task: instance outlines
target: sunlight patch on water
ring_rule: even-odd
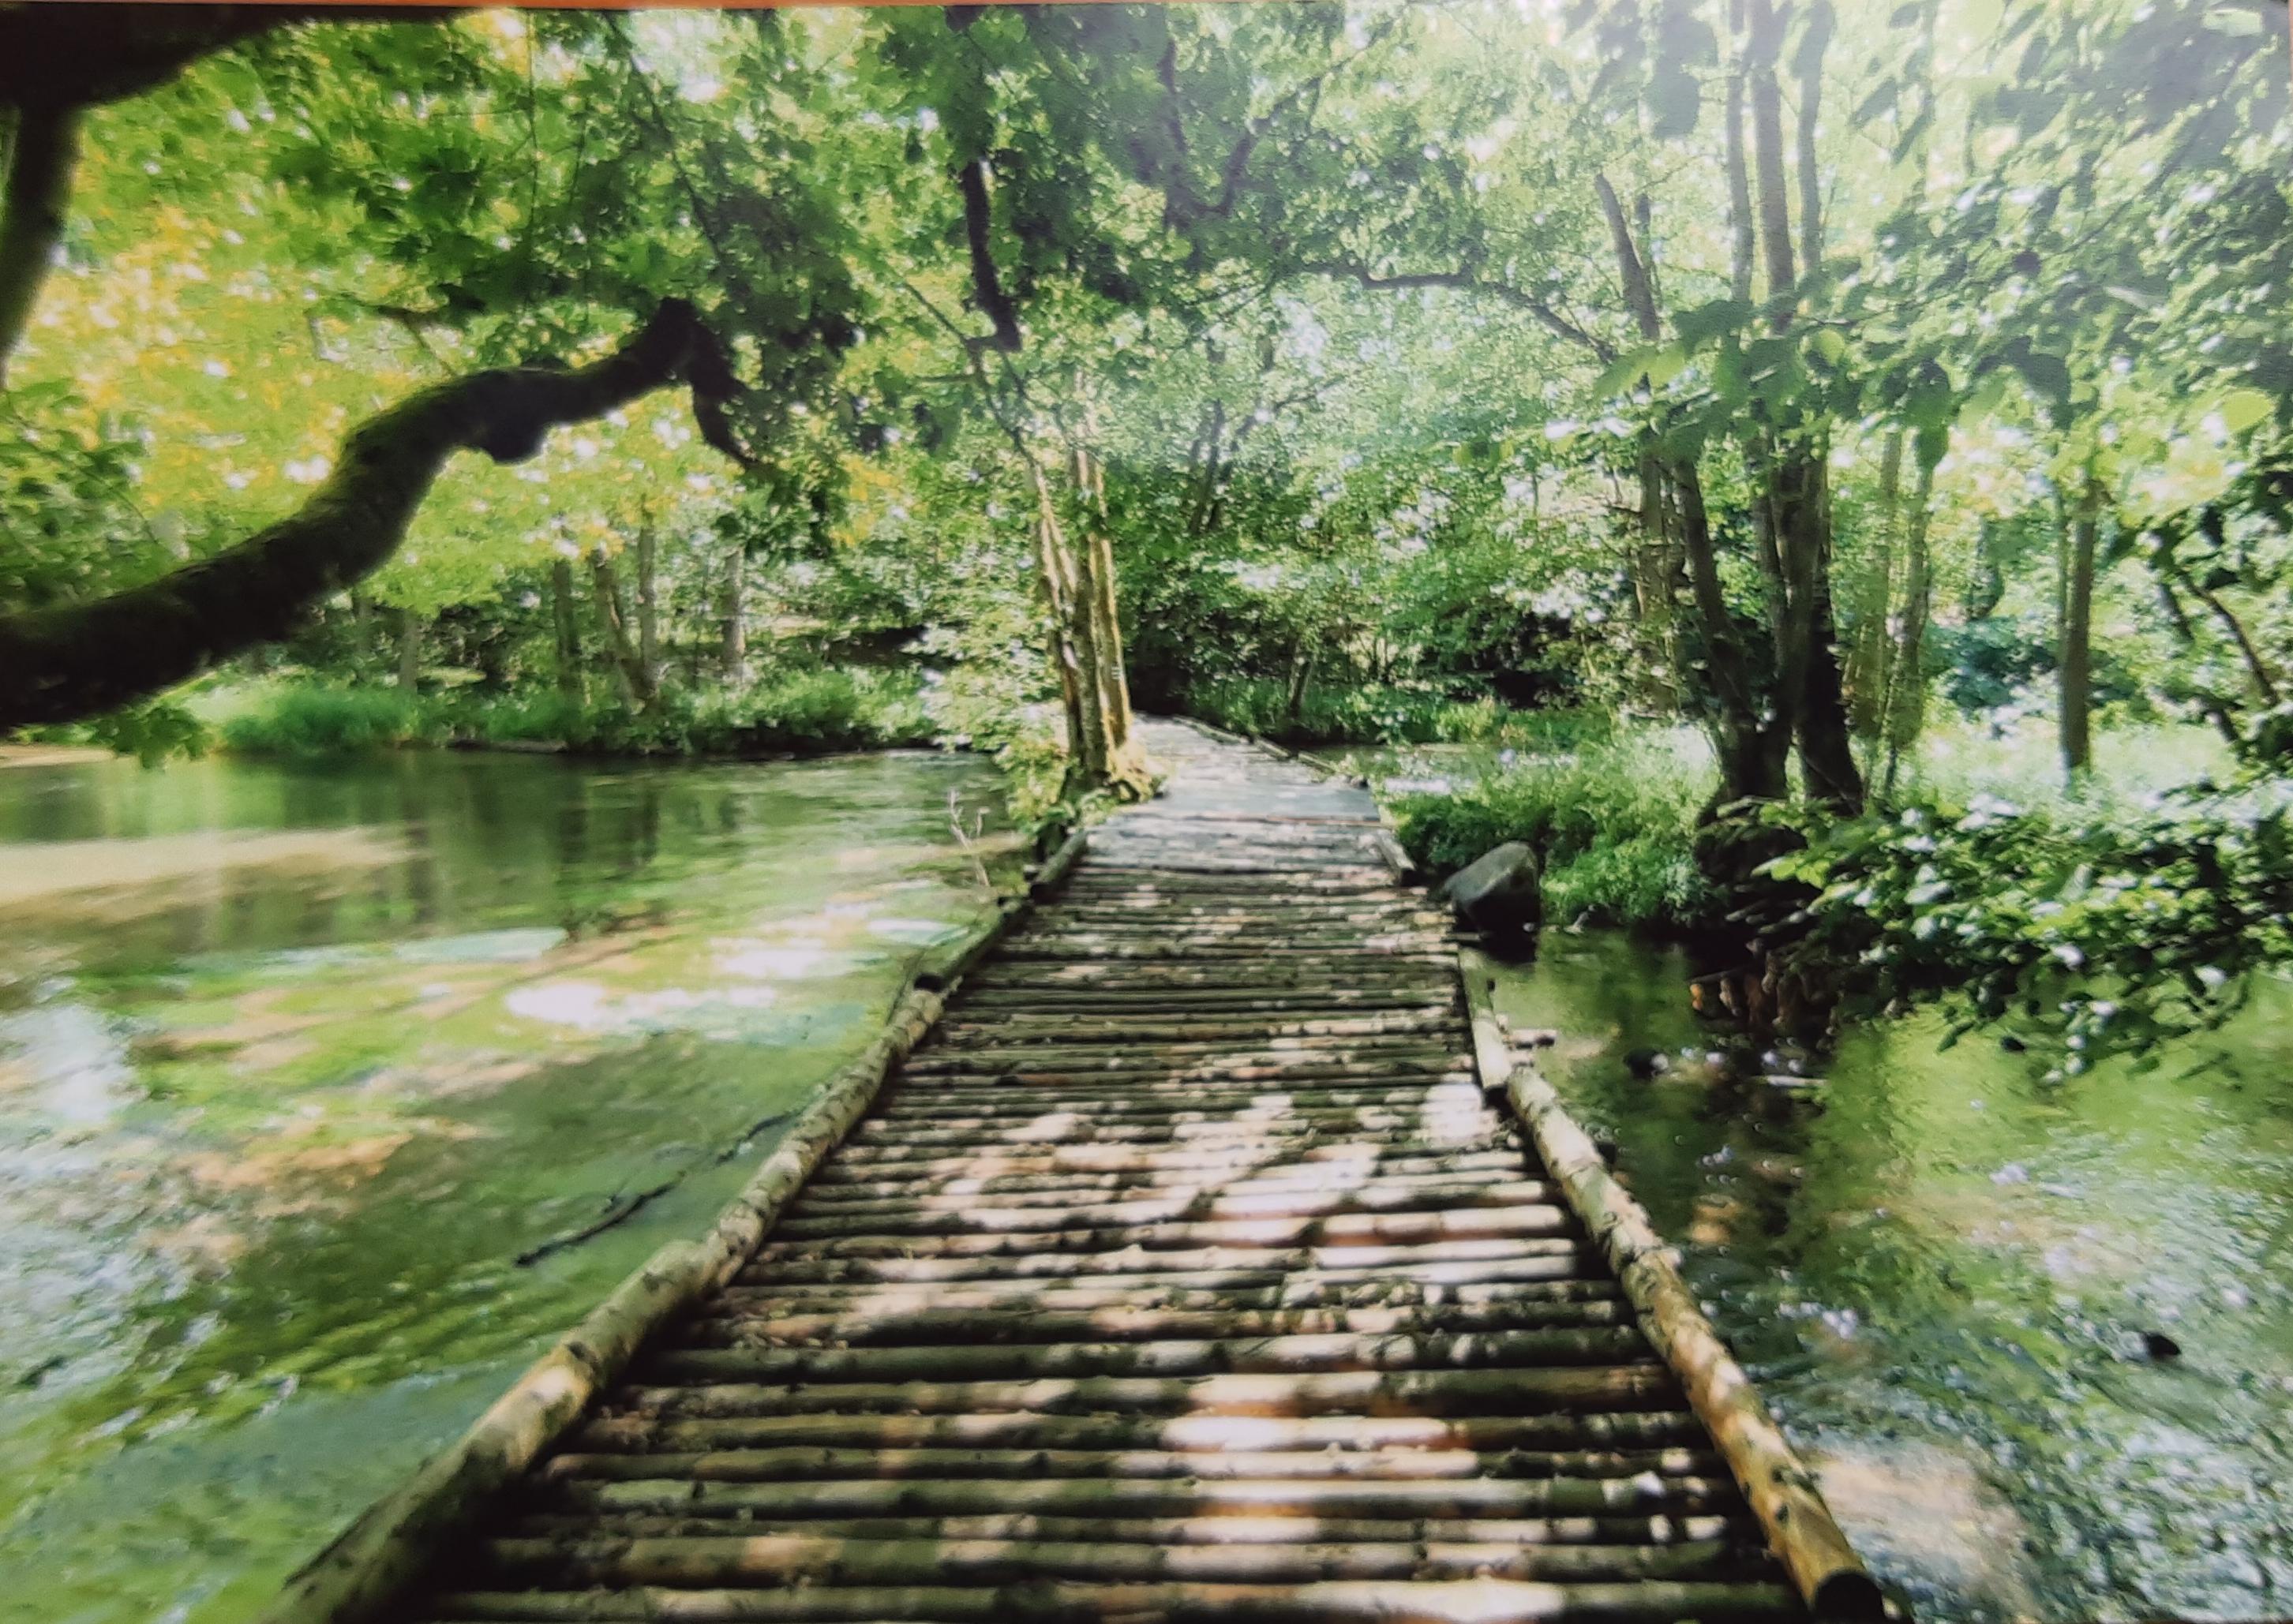
[[[851,974],[860,963],[853,954],[832,950],[823,941],[798,939],[775,946],[748,942],[729,943],[735,950],[719,954],[715,966],[721,974],[759,981],[799,981],[825,979]]]

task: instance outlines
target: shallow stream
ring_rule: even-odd
[[[1501,988],[1500,1007],[1517,1027],[1559,1029],[1544,1065],[1589,1128],[1615,1141],[1618,1172],[1684,1251],[1688,1278],[1796,1442],[1818,1458],[1827,1497],[1858,1545],[1926,1620],[2256,1619],[2293,1616],[2293,989],[2273,982],[2233,1029],[2173,1050],[2146,1076],[2116,1065],[2052,1084],[2040,1060],[1977,1036],[1945,1048],[1940,1021],[1924,1016],[1849,1032],[1814,1090],[1714,1080],[1702,1057],[1718,1038],[1687,1010],[1683,958],[1609,933],[1548,933],[1540,961]]]
[[[507,1378],[663,1240],[699,1232],[819,1082],[870,1038],[917,950],[976,917],[983,895],[951,816],[1000,860],[995,773],[978,761],[904,754],[772,766],[584,766],[544,757],[414,753],[300,768],[214,760],[151,771],[99,757],[0,766],[0,1616],[52,1624],[245,1620],[288,1569],[485,1405]]]

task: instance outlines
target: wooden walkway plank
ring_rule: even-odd
[[[1371,797],[1294,759],[1177,723],[1146,723],[1151,751],[1171,773],[1162,798],[1060,846],[1019,906],[946,956],[903,1001],[887,1036],[815,1105],[704,1245],[669,1248],[523,1382],[503,1408],[299,1574],[264,1624],[621,1619],[952,1623],[1487,1624],[1876,1616],[1879,1596],[1638,1213],[1495,1026],[1481,967],[1459,962],[1442,913],[1398,880]]]

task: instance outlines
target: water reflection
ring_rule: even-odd
[[[0,1611],[33,1620],[243,1619],[258,1609],[288,1565],[479,1409],[508,1372],[668,1235],[697,1231],[813,1087],[864,1040],[914,952],[973,915],[979,900],[947,828],[949,792],[991,805],[993,773],[968,761],[902,755],[774,767],[587,768],[545,758],[409,755],[314,770],[208,761],[148,773],[128,764],[86,762],[0,771],[0,1446],[12,1468],[0,1491]],[[629,1219],[576,1246],[547,1247],[627,1210]]]
[[[1607,935],[1554,934],[1541,964],[1503,988],[1500,1004],[1517,1025],[1560,1029],[1547,1067],[1591,1127],[1616,1141],[1618,1169],[1668,1233],[1687,1239],[1688,1274],[1795,1435],[1821,1459],[1827,1489],[1850,1532],[1929,1619],[2249,1618],[2282,1615],[2293,1589],[2293,994],[2278,985],[2229,1033],[2179,1050],[2147,1077],[2110,1066],[2064,1085],[2045,1082],[2042,1065],[1973,1038],[1948,1049],[1928,1018],[1851,1032],[1814,1089],[1721,1082],[1695,1061],[1718,1037],[1685,1011],[1683,961]],[[1625,1059],[1642,1046],[1681,1056],[1682,1063],[1642,1079]],[[2167,1334],[2180,1356],[2156,1358],[2143,1333]]]

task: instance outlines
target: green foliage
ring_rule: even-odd
[[[1789,808],[1768,815],[1806,844],[1768,865],[1769,875],[1803,893],[1802,906],[1766,933],[1778,967],[1838,985],[1862,1008],[1941,999],[1951,1007],[1960,1029],[2004,1022],[2063,1046],[2063,1071],[2076,1072],[2107,1053],[2148,1054],[2167,1038],[2215,1027],[2241,1007],[2254,977],[2293,959],[2293,806],[2281,780],[2216,785],[2205,780],[2133,810],[2036,812],[1985,796],[1965,804],[1929,800],[1893,815],[1823,823]]]
[[[1187,712],[1229,731],[1297,747],[1343,744],[1414,744],[1462,742],[1493,737],[1505,714],[1493,699],[1461,700],[1434,691],[1389,685],[1331,686],[1308,683],[1293,714],[1287,684],[1276,679],[1244,677],[1203,682],[1187,691]]]
[[[806,668],[773,675],[745,689],[693,693],[672,690],[650,710],[632,711],[613,701],[590,702],[547,690],[446,695],[435,703],[434,713],[455,739],[476,744],[555,744],[582,754],[729,756],[820,754],[931,744],[936,735],[913,676],[902,672]]]
[[[30,731],[33,738],[62,744],[87,746],[135,757],[143,766],[153,767],[177,757],[194,758],[205,754],[214,744],[214,731],[205,719],[185,705],[171,699],[159,699],[125,707],[80,723]]]
[[[296,683],[265,693],[248,707],[226,718],[221,729],[225,747],[240,754],[303,757],[351,755],[433,740],[437,730],[422,703],[398,690]]]
[[[1689,930],[1714,922],[1720,902],[1698,871],[1693,844],[1697,814],[1710,790],[1710,765],[1676,735],[1643,730],[1567,754],[1520,759],[1446,795],[1406,794],[1392,802],[1402,842],[1412,856],[1434,875],[1452,873],[1505,841],[1527,843],[1542,858],[1547,908],[1552,917],[1659,931]]]

